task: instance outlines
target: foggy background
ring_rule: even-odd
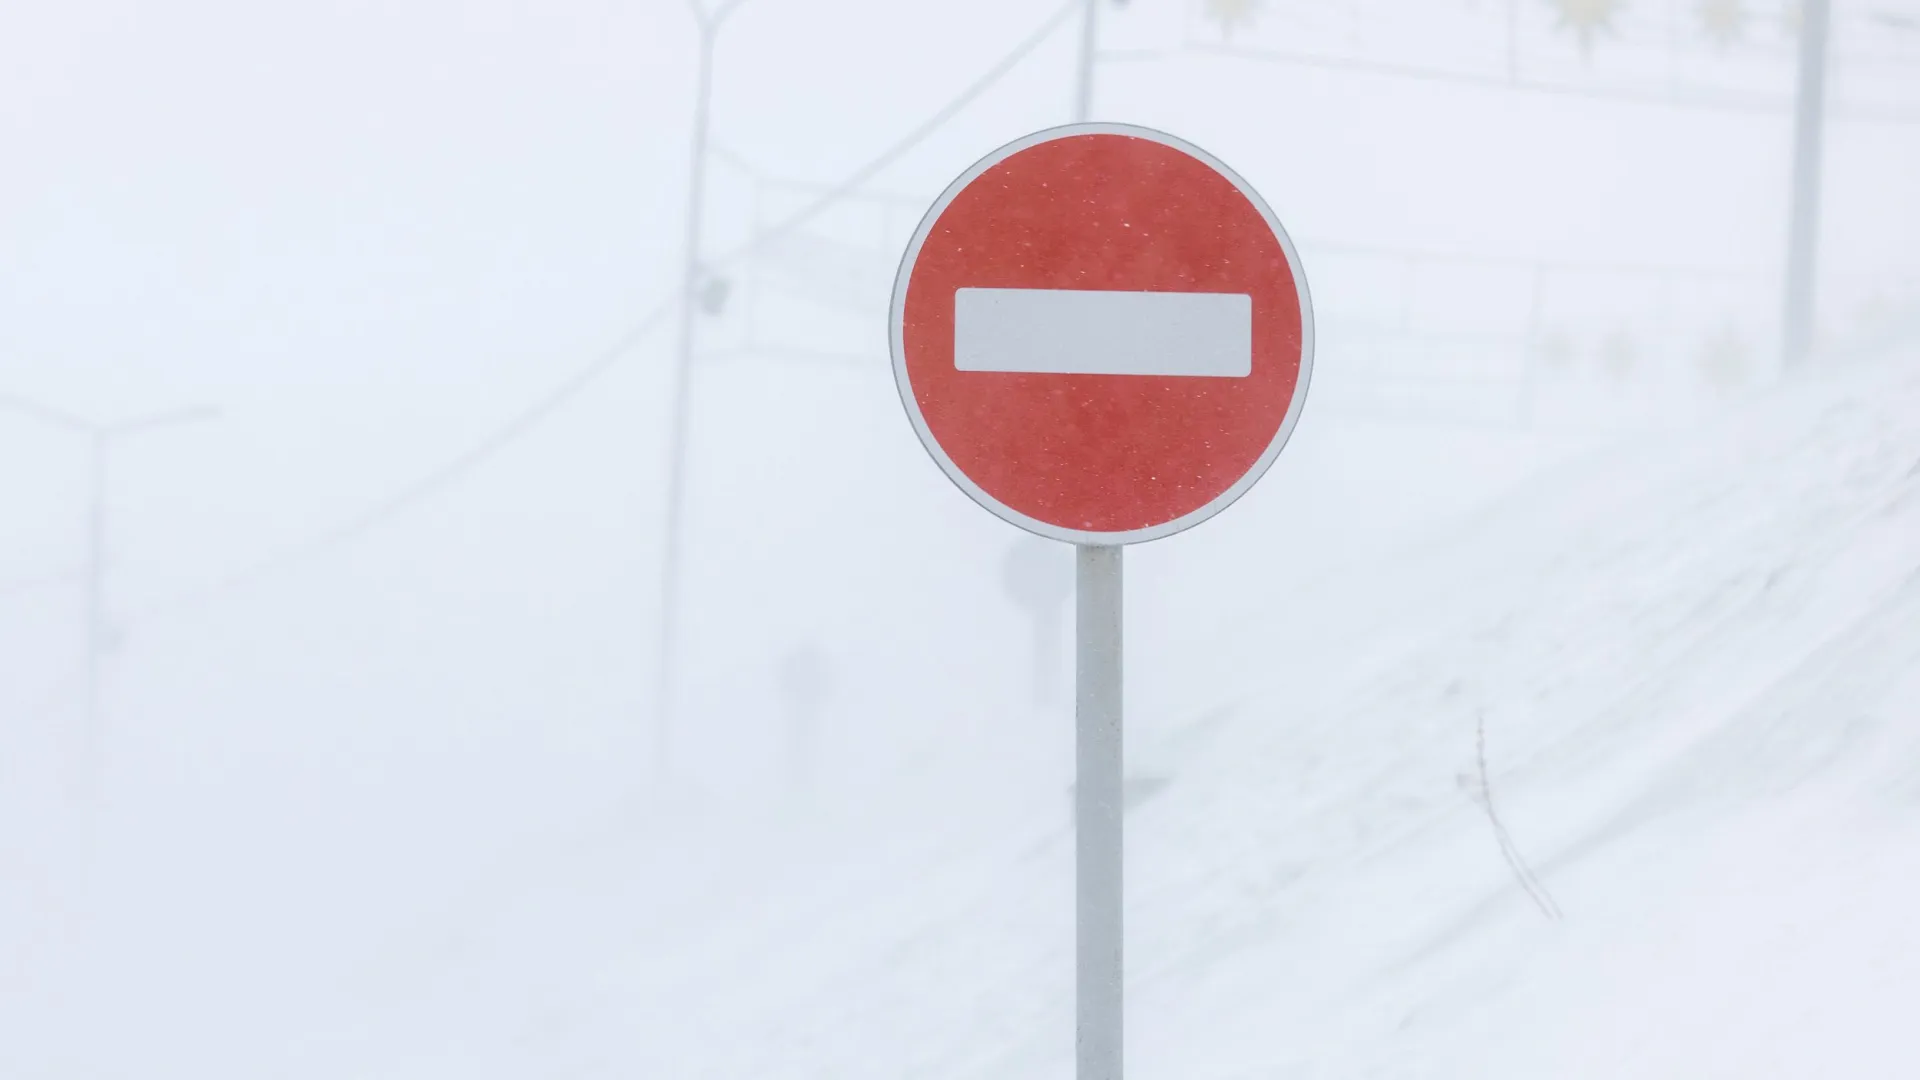
[[[938,473],[904,420],[886,354],[886,306],[900,250],[938,191],[996,145],[1072,118],[1084,3],[758,0],[699,8],[670,0],[267,4],[15,1],[0,19],[0,1075],[24,1077],[1068,1077],[1072,1057],[1071,554],[985,515]],[[1798,5],[1748,0],[1099,0],[1092,117],[1162,128],[1211,151],[1257,187],[1299,245],[1316,311],[1315,377],[1297,434],[1260,486],[1206,527],[1128,553],[1127,744],[1144,796],[1129,814],[1129,1054],[1140,1077],[1900,1076],[1912,1054],[1897,1032],[1920,999],[1919,870],[1920,718],[1920,4],[1832,0],[1813,356],[1794,370],[1780,362]],[[672,376],[682,299],[695,307],[672,711],[658,709]],[[682,297],[701,22],[714,44],[695,293]]]

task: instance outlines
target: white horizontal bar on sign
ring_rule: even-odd
[[[1231,293],[961,288],[955,294],[955,366],[960,371],[1145,376],[1244,377],[1251,374],[1252,310],[1251,295]]]

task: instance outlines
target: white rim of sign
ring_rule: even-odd
[[[972,165],[944,190],[921,220],[904,253],[896,276],[890,310],[890,344],[896,387],[913,428],[936,465],[975,502],[997,516],[1036,535],[1078,545],[1111,546],[1135,544],[1171,536],[1204,522],[1238,500],[1261,478],[1281,452],[1298,422],[1311,378],[1314,344],[1312,307],[1304,270],[1293,242],[1267,203],[1245,179],[1207,151],[1165,132],[1130,124],[1090,122],[1069,124],[1041,130],[1001,146]],[[1085,134],[1110,134],[1144,139],[1174,148],[1204,163],[1226,178],[1257,210],[1281,245],[1294,281],[1301,314],[1302,343],[1299,374],[1288,409],[1270,444],[1242,477],[1205,505],[1171,521],[1135,530],[1103,532],[1065,528],[1035,519],[1000,502],[965,474],[938,443],[920,409],[908,377],[904,339],[904,306],[911,274],[925,240],[947,207],[972,181],[1008,157],[1041,143]]]

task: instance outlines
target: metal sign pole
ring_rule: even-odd
[[[89,507],[86,536],[85,621],[85,676],[83,730],[78,741],[76,786],[82,799],[92,801],[102,768],[100,761],[105,727],[102,716],[102,670],[107,649],[107,623],[105,605],[106,465],[109,431],[97,428],[89,434]]]
[[[1076,545],[1077,732],[1076,833],[1077,949],[1077,1080],[1121,1080],[1123,1057],[1123,804],[1123,719],[1122,546]]]
[[[671,767],[677,654],[678,616],[685,504],[696,306],[702,280],[700,256],[715,45],[719,18],[703,16],[696,4],[694,13],[699,21],[699,49],[682,274],[676,359],[671,372],[667,491],[660,599],[660,621],[652,755],[655,781],[665,781]]]
[[[1785,368],[1795,368],[1807,362],[1814,334],[1815,266],[1818,232],[1823,123],[1825,107],[1826,58],[1829,17],[1829,0],[1809,0],[1801,6],[1799,72],[1795,111],[1795,125],[1786,291],[1783,359]]]

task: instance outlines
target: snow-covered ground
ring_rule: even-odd
[[[1188,670],[1187,743],[1164,793],[1131,817],[1128,913],[1132,1070],[1143,1077],[1902,1076],[1914,1048],[1903,1018],[1920,1002],[1920,937],[1906,916],[1920,895],[1920,444],[1920,368],[1909,350],[1791,386],[1699,430],[1615,443],[1539,478],[1451,529],[1436,529],[1394,557],[1275,595],[1246,595],[1240,621],[1190,630],[1217,664]],[[429,952],[390,955],[379,976],[385,1020],[340,1065],[354,1075],[645,1075],[701,1077],[1067,1077],[1071,1041],[1070,849],[1058,799],[1034,798],[1026,817],[985,812],[1010,787],[990,784],[945,804],[875,802],[868,821],[703,821],[670,847],[604,842],[519,870],[517,887],[475,896],[472,911],[420,927]],[[1510,872],[1475,791],[1481,722],[1494,805],[1558,917],[1532,902]]]
[[[1131,1075],[1151,1078],[1903,1076],[1914,1050],[1906,1019],[1920,1000],[1920,847],[1920,354],[1907,347],[1809,376],[1690,430],[1607,441],[1350,567],[1237,592],[1238,616],[1183,629],[1182,693],[1138,710],[1167,788],[1129,818],[1128,965]],[[217,951],[200,970],[152,911],[73,952],[43,942],[45,983],[9,986],[8,1015],[39,1018],[7,1041],[11,1075],[125,1075],[141,1059],[204,1076],[529,1076],[1061,1078],[1071,1075],[1071,859],[1059,758],[1032,748],[1060,740],[1063,718],[1039,711],[953,739],[952,758],[858,799],[750,805],[682,790],[627,805],[592,828],[534,839],[452,891],[342,948],[313,985],[294,986]],[[1528,896],[1476,792],[1481,739],[1494,807],[1541,893]],[[245,941],[244,926],[218,935],[183,913],[187,934]],[[1216,589],[1245,575],[1217,564]]]
[[[1177,1077],[1902,1076],[1914,1049],[1902,1019],[1920,1000],[1920,937],[1903,915],[1920,895],[1914,816],[1920,773],[1920,373],[1912,351],[1805,382],[1693,432],[1611,445],[1388,559],[1283,595],[1249,597],[1243,622],[1201,629],[1218,668],[1192,671],[1186,720],[1209,725],[1162,797],[1134,814],[1129,842],[1130,1041],[1133,1075]],[[431,980],[505,1022],[538,1000],[581,1025],[567,1034],[506,1039],[521,1055],[499,1075],[563,1061],[583,1075],[918,1077],[1067,1077],[1071,1040],[1070,849],[1057,817],[1045,811],[964,859],[846,845],[727,886],[737,908],[632,922],[632,903],[609,905],[626,938],[609,947],[555,885],[470,941],[479,954]],[[1473,789],[1481,721],[1495,806],[1549,899],[1553,918],[1515,883]],[[679,885],[656,871],[629,884],[634,894]],[[549,935],[561,928],[580,953],[555,960]],[[564,988],[557,1001],[526,994],[526,978]],[[562,976],[578,964],[600,973],[584,986]],[[585,886],[570,901],[609,911]]]
[[[1920,894],[1913,819],[1920,749],[1920,373],[1912,352],[1788,389],[1724,421],[1681,435],[1623,442],[1548,475],[1457,529],[1432,534],[1403,556],[1289,595],[1253,597],[1244,623],[1208,629],[1218,668],[1192,671],[1190,718],[1214,725],[1161,798],[1136,812],[1129,841],[1130,1044],[1135,1075],[1178,1077],[1356,1076],[1518,1077],[1903,1075],[1913,1047],[1901,1017],[1920,1001],[1920,937],[1901,915]],[[642,954],[671,998],[654,1008],[590,1008],[608,1024],[640,1023],[630,1063],[661,1075],[768,1076],[1067,1077],[1070,1043],[1069,851],[1060,832],[1017,836],[961,874],[896,867],[893,887],[848,886],[830,910],[764,932],[738,956]],[[1470,789],[1482,719],[1495,805],[1560,916],[1550,919],[1515,883]]]

